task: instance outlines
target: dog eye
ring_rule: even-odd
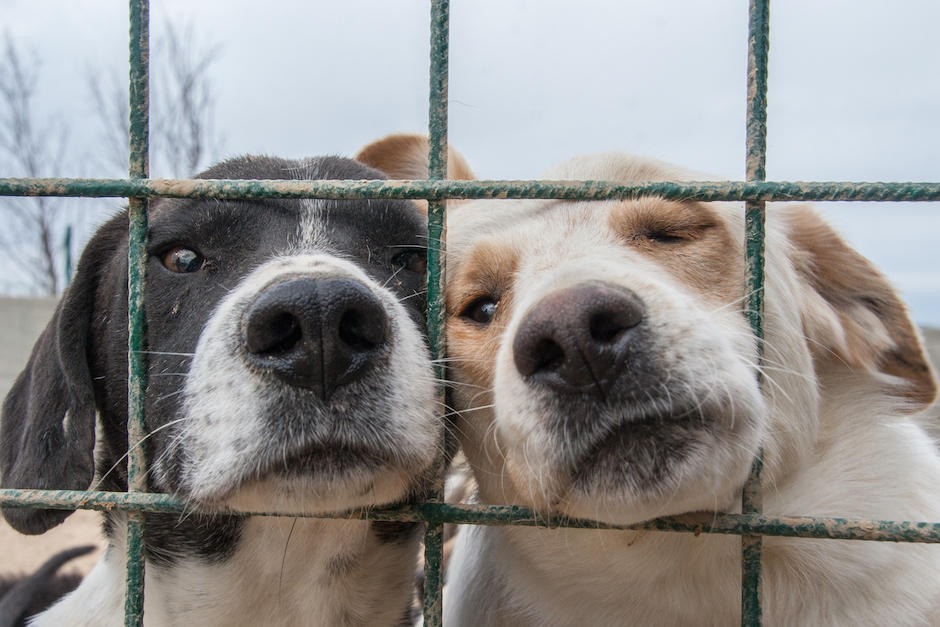
[[[392,259],[392,263],[411,272],[418,273],[425,273],[427,270],[427,260],[425,250],[416,249],[402,252],[395,255]]]
[[[489,324],[495,316],[499,302],[488,296],[476,299],[467,306],[460,315],[461,316],[482,324]]]
[[[648,239],[657,242],[668,244],[680,243],[688,240],[687,238],[677,234],[666,231],[652,231],[642,234]]]
[[[171,250],[164,255],[162,262],[165,267],[172,272],[177,273],[192,273],[201,269],[204,265],[205,259],[193,250],[182,247],[178,247]]]

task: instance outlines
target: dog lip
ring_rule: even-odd
[[[622,417],[616,424],[593,439],[571,465],[571,478],[574,485],[597,480],[597,475],[606,471],[610,477],[630,475],[626,480],[630,482],[636,480],[642,483],[654,482],[668,473],[668,466],[684,457],[692,440],[688,432],[707,429],[709,415],[700,408],[690,407],[682,410],[638,412]],[[694,415],[702,418],[694,424],[688,419]]]
[[[617,384],[620,379],[619,373],[612,377],[602,377],[580,385],[573,384],[566,380],[559,372],[545,372],[535,376],[524,376],[523,381],[532,386],[547,389],[554,393],[569,395],[584,395],[594,397],[599,396],[604,397]],[[619,370],[625,360],[619,359],[619,363],[615,370]]]
[[[315,480],[328,481],[332,479],[341,480],[350,473],[358,471],[375,472],[387,467],[394,461],[392,453],[375,447],[361,446],[313,444],[279,457],[268,455],[257,466],[255,470],[245,474],[211,494],[189,494],[186,490],[177,492],[180,498],[187,499],[202,506],[211,508],[224,503],[238,494],[243,487],[266,479],[292,479],[305,478]]]
[[[292,477],[341,474],[354,470],[376,469],[387,466],[391,459],[390,453],[376,447],[343,445],[333,446],[321,444],[314,444],[292,452],[279,459],[273,459],[263,465],[254,478],[258,479],[270,476]]]

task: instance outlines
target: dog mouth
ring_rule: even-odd
[[[342,444],[338,445],[316,444],[271,460],[261,467],[253,479],[261,479],[270,477],[295,478],[303,477],[328,479],[354,473],[375,472],[392,463],[391,454],[379,448],[362,445]]]
[[[392,476],[401,473],[403,462],[383,447],[364,444],[333,444],[316,443],[286,451],[261,453],[254,464],[245,460],[241,472],[231,474],[229,480],[210,490],[204,484],[194,491],[185,490],[181,496],[203,507],[238,507],[249,497],[248,508],[259,507],[288,493],[306,504],[319,502],[320,495],[333,494],[338,490],[353,493],[360,497],[369,494],[385,475]]]
[[[713,421],[699,408],[687,408],[668,412],[651,412],[623,417],[579,448],[579,452],[570,463],[570,474],[572,487],[583,490],[629,488],[633,491],[645,492],[663,483],[673,474],[675,467],[684,461]]]

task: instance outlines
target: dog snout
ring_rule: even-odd
[[[351,279],[335,278],[326,279],[294,278],[276,284],[263,291],[246,310],[243,328],[243,345],[250,364],[276,376],[289,385],[314,391],[327,401],[337,388],[360,378],[374,366],[389,338],[390,330],[388,317],[380,301],[365,285]]]
[[[534,306],[520,326],[513,341],[513,359],[518,371],[527,382],[548,386],[557,391],[586,393],[603,396],[609,382],[615,378],[629,351],[635,330],[643,322],[645,309],[642,299],[629,289],[600,282],[587,282],[551,293]]]

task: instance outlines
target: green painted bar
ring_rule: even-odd
[[[146,334],[144,310],[144,283],[146,267],[147,217],[148,200],[144,198],[129,198],[128,296],[128,492],[146,492],[146,464],[143,447],[138,445],[145,437],[146,351]],[[149,173],[149,0],[130,0],[130,70],[129,85],[130,99],[129,176],[136,179],[145,178]],[[143,555],[143,512],[133,512],[128,515],[126,592],[125,601],[125,625],[129,627],[143,625],[145,563]]]
[[[447,179],[448,114],[449,0],[432,0],[430,22],[429,122],[429,180]],[[436,376],[442,382],[438,390],[440,407],[445,407],[445,388],[443,382],[447,375],[443,360],[446,356],[444,289],[445,283],[446,202],[442,200],[429,201],[428,218],[428,310],[427,329],[432,358],[435,362]],[[424,545],[424,581],[423,625],[430,627],[440,627],[443,622],[443,523],[429,520],[426,525]],[[430,500],[434,502],[443,502],[443,481]],[[440,468],[440,477],[444,476],[445,468]]]
[[[749,29],[747,79],[746,181],[763,181],[766,177],[766,116],[769,42],[769,0],[751,0],[749,10]],[[747,276],[746,281],[747,307],[746,313],[757,341],[758,364],[762,363],[763,346],[764,246],[766,213],[764,200],[748,200],[745,204],[745,225]],[[762,559],[763,537],[759,535],[742,535],[742,584],[741,595],[742,609],[741,622],[742,626],[759,627],[762,623]],[[752,467],[746,484],[742,492],[742,513],[746,515],[759,515],[762,511],[761,480],[762,458],[759,454]],[[762,384],[761,377],[757,373],[758,381]]]
[[[751,0],[749,4],[749,37],[748,42],[746,136],[746,181],[762,181],[766,179],[766,135],[769,38],[769,0]]]
[[[398,198],[435,200],[484,198],[602,200],[657,195],[665,198],[710,201],[930,201],[940,201],[940,182],[810,182],[790,181],[656,182],[625,184],[600,181],[535,181],[465,180],[416,181],[388,180],[322,181],[145,179],[0,178],[0,196],[141,197],[212,198],[227,199],[300,198],[356,199],[371,198]]]
[[[763,306],[765,201],[940,201],[940,182],[827,182],[765,181],[767,82],[769,39],[769,0],[751,0],[748,53],[746,181],[617,183],[598,181],[446,181],[449,0],[431,0],[431,59],[429,112],[431,181],[261,181],[149,179],[149,1],[130,0],[130,154],[128,179],[0,178],[0,196],[128,197],[130,226],[128,293],[129,336],[128,431],[128,493],[0,489],[0,507],[36,507],[129,512],[127,588],[124,624],[142,626],[144,597],[143,512],[192,513],[192,506],[170,495],[146,493],[146,467],[143,448],[135,445],[145,433],[146,339],[144,308],[148,199],[161,197],[237,199],[296,198],[404,198],[429,200],[428,333],[439,378],[445,379],[444,292],[445,199],[452,198],[547,198],[587,200],[621,199],[652,195],[675,199],[745,201],[748,319],[761,347]],[[587,520],[548,517],[521,506],[454,505],[442,503],[440,490],[428,503],[316,516],[288,512],[220,512],[234,514],[426,522],[424,625],[442,625],[442,577],[443,527],[444,523],[606,530],[640,530],[741,535],[742,539],[742,625],[761,625],[760,573],[762,536],[940,544],[940,522],[891,521],[802,516],[766,516],[761,513],[760,479],[761,461],[757,461],[742,495],[743,514],[689,514],[628,525],[610,525]]]
[[[940,543],[940,522],[894,521],[805,516],[778,516],[699,513],[663,518],[630,525],[612,525],[589,520],[550,517],[521,506],[493,506],[437,503],[419,503],[393,508],[374,509],[332,514],[228,510],[215,513],[261,516],[280,516],[308,518],[359,519],[487,525],[500,525],[605,530],[642,530],[740,535],[753,534],[787,537],[841,539],[845,540],[926,543]],[[0,508],[39,507],[54,509],[90,509],[104,511],[142,511],[160,513],[193,513],[192,505],[168,494],[75,491],[0,489]]]

